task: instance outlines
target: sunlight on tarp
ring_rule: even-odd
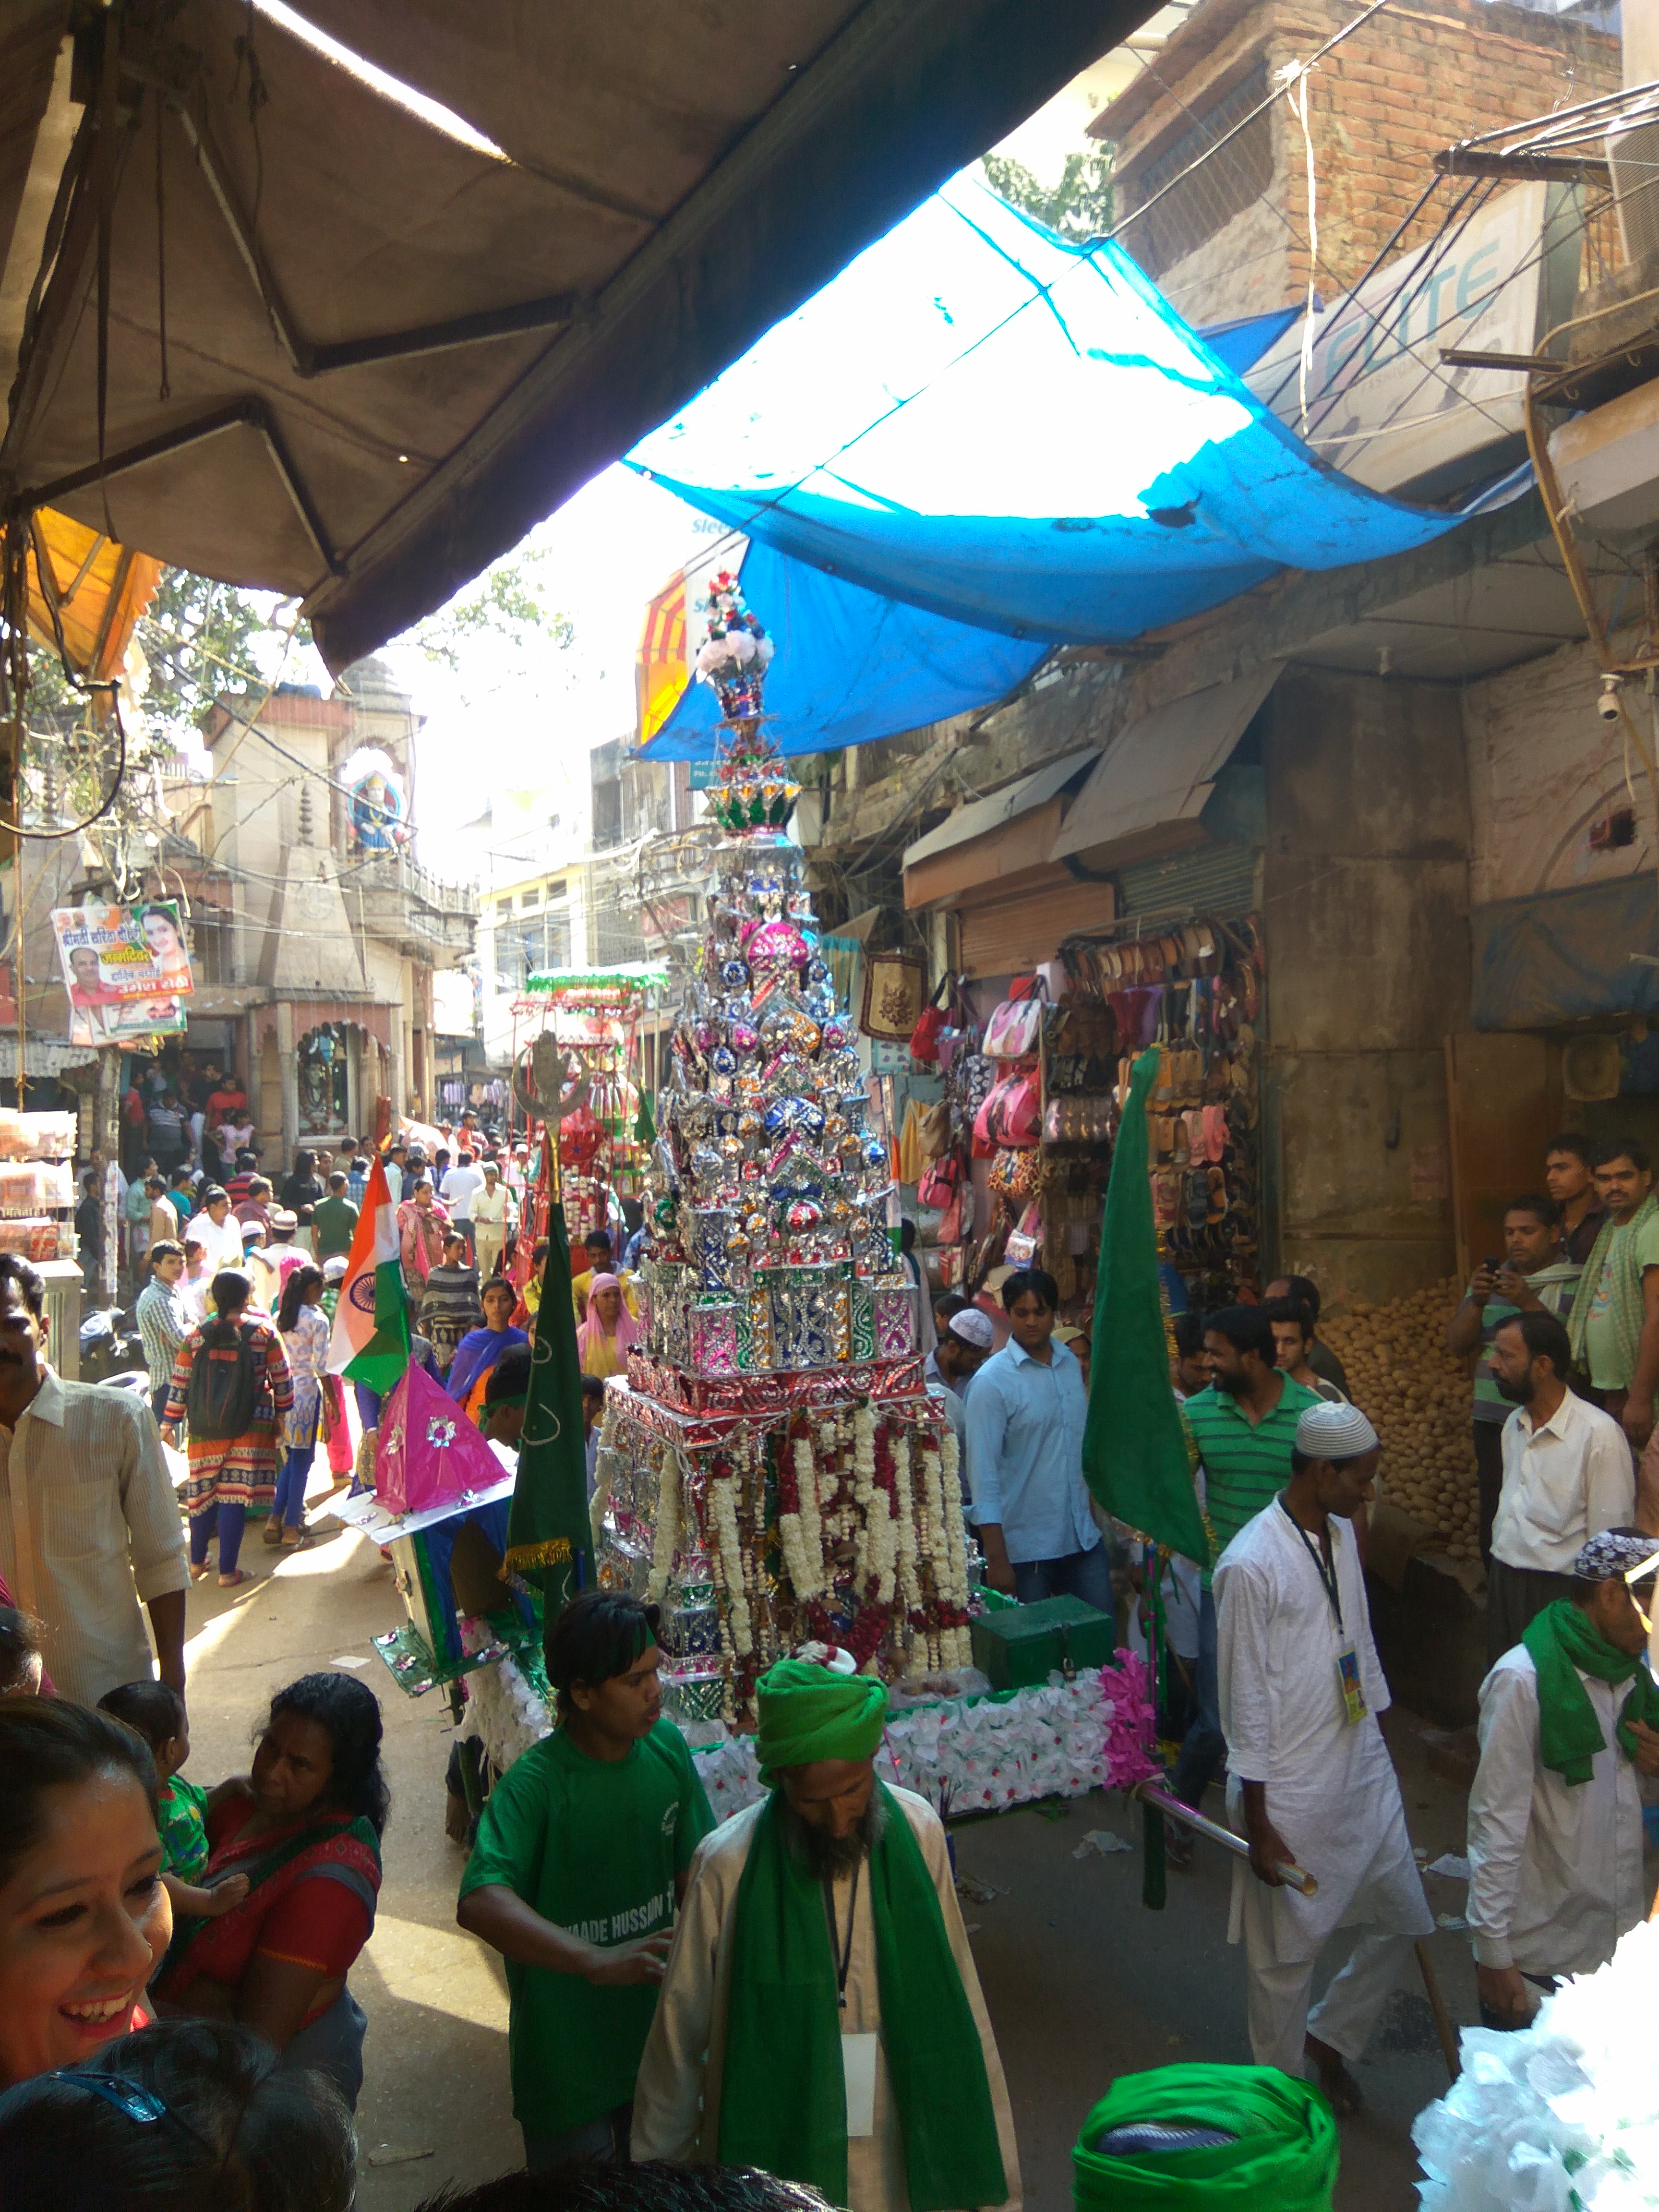
[[[959,177],[864,253],[628,458],[696,508],[837,578],[957,621],[1051,642],[1120,643],[1230,599],[1282,568],[1326,568],[1389,556],[1436,538],[1451,520],[1372,495],[1328,471],[1266,409],[1117,246],[1073,247],[1020,216],[973,179]]]

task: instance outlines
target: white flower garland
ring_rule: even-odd
[[[941,1486],[947,1501],[943,1514],[948,1550],[946,1600],[955,1608],[965,1611],[968,1597],[965,1537],[959,1503],[959,1449],[954,1432],[947,1429],[941,1440]],[[967,1626],[942,1631],[940,1640],[941,1662],[946,1668],[966,1666],[971,1662],[971,1635]]]
[[[878,1487],[873,1489],[866,1522],[864,1544],[867,1576],[876,1583],[875,1599],[878,1604],[890,1605],[895,1595],[897,1555],[897,1533],[886,1490]]]
[[[876,1468],[875,1450],[876,1424],[873,1410],[868,1401],[862,1401],[857,1407],[854,1419],[854,1498],[858,1506],[867,1512],[873,1491]]]
[[[918,1547],[912,1486],[912,1437],[908,1425],[900,1424],[895,1435],[892,1451],[897,1510],[896,1540],[897,1589],[907,1613],[921,1603],[921,1589],[918,1573]]]
[[[590,1528],[596,1556],[603,1550],[605,1540],[604,1518],[614,1498],[615,1474],[619,1456],[615,1448],[616,1413],[614,1402],[607,1392],[601,1425],[599,1443],[595,1462],[595,1491],[589,1507]]]
[[[826,1586],[817,1477],[810,1436],[801,1434],[793,1441],[793,1455],[799,1504],[799,1512],[780,1515],[780,1537],[787,1569],[796,1599],[800,1602],[818,1596]]]
[[[647,1589],[647,1602],[659,1604],[665,1595],[682,1532],[682,1470],[678,1452],[665,1441],[659,1448],[656,1468],[657,1481],[655,1516],[653,1532],[653,1562]]]
[[[716,1552],[728,1601],[730,1634],[732,1649],[738,1656],[746,1656],[753,1649],[751,1614],[744,1589],[744,1559],[738,1522],[737,1484],[732,1478],[711,1480],[708,1488],[708,1514],[716,1531]]]

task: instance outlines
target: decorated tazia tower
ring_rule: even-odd
[[[842,1645],[870,1672],[916,1677],[969,1663],[966,1558],[956,1440],[922,1381],[918,1292],[894,1249],[889,1148],[866,1118],[866,1091],[853,1024],[823,956],[799,850],[784,831],[797,793],[763,725],[761,692],[773,645],[727,574],[714,578],[698,672],[715,685],[724,713],[708,806],[720,827],[705,938],[687,965],[646,1206],[653,1243],[636,1287],[641,1334],[608,1395],[594,1511],[604,1577],[635,1584],[664,1604],[666,1693],[683,1717],[749,1718],[755,1679],[779,1654],[809,1640]]]

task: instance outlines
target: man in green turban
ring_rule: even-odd
[[[1006,2087],[957,1905],[943,1827],[924,1799],[878,1783],[874,1771],[887,1705],[884,1686],[836,1653],[779,1662],[758,1684],[758,1750],[769,1796],[724,1824],[698,1848],[635,2091],[633,2157],[753,2166],[813,2186],[849,2212],[1018,2212],[1023,2197]]]

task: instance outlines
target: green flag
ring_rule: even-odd
[[[1083,1447],[1084,1474],[1093,1495],[1108,1511],[1164,1546],[1204,1565],[1211,1554],[1193,1480],[1192,1462],[1172,1389],[1159,1287],[1157,1241],[1151,1190],[1146,1097],[1158,1074],[1160,1054],[1154,1048],[1135,1061],[1115,1149],[1106,1199],[1096,1293],[1090,1401]]]
[[[524,1574],[542,1571],[547,1626],[576,1594],[597,1585],[586,1495],[585,1436],[568,1240],[562,1207],[556,1199],[549,1206],[547,1256],[535,1326],[531,1376],[508,1527],[505,1569]]]

